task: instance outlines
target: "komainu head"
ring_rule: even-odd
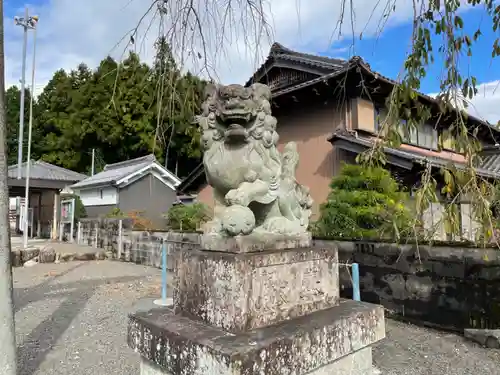
[[[270,103],[271,93],[269,87],[265,85],[257,83],[249,87],[244,87],[236,84],[224,86],[211,84],[207,86],[206,93],[206,99],[203,105],[203,114],[198,118],[204,132],[203,141],[208,149],[212,141],[222,141],[233,144],[243,144],[248,142],[250,137],[258,138],[265,129],[258,128],[265,128],[267,124],[272,127],[276,124],[275,119],[271,115],[271,108]]]

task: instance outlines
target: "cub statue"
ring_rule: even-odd
[[[238,85],[216,85],[210,84],[207,88],[201,115],[196,118],[202,130],[201,142],[204,149],[203,162],[208,184],[213,188],[215,203],[213,220],[205,224],[204,232],[231,237],[240,235],[263,234],[295,235],[307,232],[313,202],[308,188],[296,182],[295,175],[299,160],[297,145],[293,142],[288,143],[281,154],[277,148],[279,137],[276,130],[277,120],[271,113],[271,91],[267,85],[256,83],[249,87]]]

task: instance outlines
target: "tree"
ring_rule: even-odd
[[[201,106],[204,82],[190,74],[183,75],[178,69],[167,44],[160,40],[157,46],[157,56],[151,67],[141,61],[136,53],[131,53],[119,63],[109,56],[102,60],[99,66],[93,71],[83,64],[70,72],[58,71],[41,94],[37,103],[37,112],[39,136],[41,146],[38,152],[44,160],[67,168],[86,173],[90,171],[92,149],[96,150],[97,164],[113,163],[154,153],[160,162],[164,162],[167,154],[176,156],[169,160],[168,167],[185,176],[200,160],[201,154],[198,128],[192,125],[192,119]]]
[[[399,185],[386,169],[379,167],[368,167],[356,164],[349,165],[345,164],[339,176],[334,177],[330,185],[331,190],[326,202],[320,206],[320,219],[312,225],[316,236],[331,238],[362,239],[398,239],[403,236],[408,236],[411,222],[410,212],[407,208],[410,199],[409,194],[401,191]]]
[[[7,130],[7,146],[8,164],[10,165],[17,164],[19,126],[20,116],[20,104],[21,90],[16,86],[10,86],[5,93],[5,98]],[[25,125],[28,125],[29,115],[29,105],[31,98],[31,93],[27,88],[25,91]],[[27,154],[28,130],[25,126],[23,137],[23,160],[27,160]],[[39,134],[37,124],[37,119],[34,115],[33,122],[32,138],[37,139]],[[35,141],[32,145],[31,154],[31,158],[36,158],[39,152],[38,144]]]
[[[79,149],[74,146],[73,142],[76,137],[75,134],[82,128],[74,126],[70,118],[72,109],[72,102],[75,97],[75,92],[80,89],[71,78],[64,70],[58,70],[48,83],[39,97],[37,103],[37,112],[39,120],[39,130],[42,135],[39,141],[43,160],[67,168],[73,169],[79,171],[78,164],[80,157]]]
[[[153,66],[153,83],[155,88],[156,130],[156,140],[163,149],[167,168],[177,171],[180,162],[182,169],[191,171],[191,167],[183,168],[185,164],[190,165],[200,162],[201,156],[200,133],[198,127],[193,125],[194,116],[200,112],[203,99],[203,94],[206,82],[188,72],[182,76],[179,70],[165,37],[163,35],[156,43],[156,54]]]
[[[401,115],[405,114],[405,130],[407,134],[431,120],[439,125],[444,118],[449,121],[443,136],[453,138],[454,142],[462,151],[466,161],[465,170],[450,166],[441,169],[442,174],[446,176],[445,187],[447,196],[467,196],[471,202],[475,220],[482,224],[479,238],[490,240],[494,231],[495,222],[490,205],[495,188],[491,181],[479,177],[475,172],[482,146],[477,137],[479,127],[471,128],[466,111],[470,101],[477,93],[477,80],[468,67],[460,58],[470,58],[473,54],[475,44],[480,40],[483,33],[480,26],[470,34],[465,29],[461,11],[467,6],[481,8],[486,16],[480,25],[488,25],[487,18],[495,34],[500,28],[500,5],[492,0],[445,1],[432,0],[418,5],[414,1],[413,27],[411,48],[404,64],[404,70],[401,80],[395,85],[387,102],[388,114],[379,130],[381,134],[385,134],[385,142],[376,142],[373,148],[360,157],[360,161],[370,165],[374,163],[385,163],[386,159],[382,149],[386,146],[400,147],[402,139],[400,132]],[[439,107],[439,116],[435,116],[427,105],[422,102],[416,93],[420,90],[422,80],[426,77],[428,70],[435,63],[437,57],[442,61],[444,74],[439,78],[440,92],[437,96]],[[437,185],[430,163],[421,178],[422,183],[416,192],[417,216],[431,203],[436,202],[437,198],[433,188]],[[443,219],[445,224],[457,233],[460,227],[460,212],[456,208],[455,199],[450,199],[445,208]],[[500,57],[500,38],[492,39],[491,59]],[[391,6],[384,16],[386,22],[395,9]]]

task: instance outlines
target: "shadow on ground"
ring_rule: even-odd
[[[24,339],[23,343],[18,343],[17,356],[25,360],[18,362],[18,371],[20,375],[33,375],[45,359],[52,348],[68,328],[73,320],[83,309],[98,287],[105,284],[112,284],[132,282],[141,278],[134,276],[92,279],[67,283],[50,284],[70,273],[85,263],[81,263],[49,278],[36,286],[28,288],[14,288],[15,312],[30,304],[48,298],[65,299],[52,314],[44,320]],[[51,291],[46,291],[50,285]]]

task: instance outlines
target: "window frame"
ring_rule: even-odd
[[[429,150],[435,151],[439,151],[439,133],[437,129],[433,126],[427,123],[419,128],[410,130],[410,139],[406,139],[405,134],[402,134],[404,144],[405,143],[417,147]],[[406,120],[402,120],[400,121],[406,124]]]

